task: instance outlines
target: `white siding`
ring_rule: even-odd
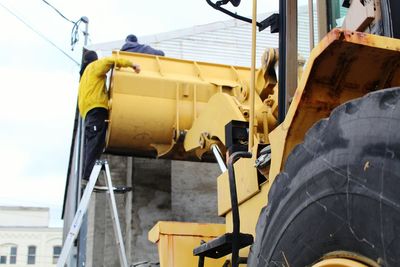
[[[309,43],[310,45],[309,24],[309,20],[308,7],[306,6],[302,6],[298,8],[298,49],[299,53],[303,58],[308,59],[310,52],[310,48]],[[314,0],[314,10],[313,14],[314,20],[314,45],[317,45],[319,39],[318,36],[318,20],[317,15],[316,4]]]
[[[199,61],[203,61],[233,65],[237,65],[250,66],[251,46],[251,25],[246,23],[239,23],[234,27],[230,27],[173,39],[151,44],[153,46],[164,50],[168,56]],[[261,58],[263,51],[269,47],[277,47],[278,43],[278,38],[277,34],[272,35],[264,32],[257,34],[257,59]]]
[[[251,24],[237,20],[232,19],[222,22],[217,22],[205,25],[197,26],[191,28],[154,35],[138,37],[140,43],[148,44],[155,48],[163,50],[168,57],[233,65],[247,66],[251,66]],[[299,53],[303,58],[307,59],[309,54],[309,42],[308,9],[305,5],[299,8],[298,26],[299,30],[298,39]],[[257,66],[261,65],[261,57],[263,52],[270,47],[277,48],[279,35],[270,33],[269,28],[261,32],[257,32]],[[118,41],[94,45],[88,48],[90,49],[106,51],[107,55],[112,50],[118,49],[123,45],[123,41]],[[258,16],[260,20],[267,18],[270,14],[263,14]],[[315,18],[315,32],[317,32],[317,21]]]

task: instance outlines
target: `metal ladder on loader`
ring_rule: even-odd
[[[111,177],[108,162],[104,160],[98,160],[95,164],[84,192],[73,220],[57,263],[57,267],[64,267],[75,240],[79,232],[82,222],[83,217],[87,210],[91,195],[94,191],[95,184],[100,174],[100,172],[104,170],[106,175],[106,184],[108,189],[106,192],[110,195],[108,196],[111,212],[114,232],[119,253],[120,263],[122,267],[128,267],[124,244],[121,231],[116,205],[114,192],[123,193],[130,191],[130,188],[124,187],[120,187],[116,188],[112,186]]]

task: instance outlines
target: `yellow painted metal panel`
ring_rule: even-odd
[[[209,101],[206,106],[203,113],[201,113],[194,123],[191,128],[188,132],[185,138],[184,145],[186,151],[190,150],[200,147],[199,136],[203,133],[209,133],[211,134],[210,138],[215,138],[219,140],[223,143],[225,143],[225,125],[232,120],[236,120],[245,121],[245,118],[239,109],[238,104],[234,101],[232,97],[224,93],[218,93],[213,96]]]
[[[255,230],[258,218],[262,208],[266,206],[267,202],[267,197],[266,192],[268,192],[271,184],[268,181],[261,186],[261,191],[257,193],[252,197],[246,201],[245,201],[239,205],[240,213],[240,231],[243,233],[252,234],[255,238]],[[226,232],[232,232],[233,228],[232,221],[232,214],[230,210],[226,215],[225,219],[226,221]],[[240,257],[248,257],[250,247],[247,247],[240,250]]]
[[[173,222],[166,222],[162,221],[157,223],[149,233],[149,240],[157,244],[159,252],[160,266],[163,267],[179,267],[198,266],[198,257],[193,256],[193,249],[199,246],[201,241],[208,241],[225,233],[225,224],[209,224]],[[206,258],[204,267],[222,266],[225,260],[224,258],[218,259],[212,259]]]
[[[237,190],[238,204],[242,203],[256,194],[260,191],[259,184],[258,186],[257,169],[253,166],[257,156],[256,149],[255,145],[252,158],[241,158],[234,164],[236,185]],[[222,216],[231,210],[231,200],[230,196],[229,177],[227,171],[220,175],[217,179],[218,205],[218,215]]]
[[[186,222],[164,221],[159,221],[151,230],[149,233],[149,241],[155,242],[159,240],[159,235],[161,234],[186,235],[190,236],[192,235],[209,237],[212,236],[217,236],[221,234],[221,233],[225,233],[225,224],[212,224],[196,223]]]

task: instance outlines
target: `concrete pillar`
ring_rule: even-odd
[[[171,211],[171,162],[166,160],[133,158],[133,171],[132,224],[132,263],[144,261],[157,262],[158,260],[157,247],[149,241],[147,235],[149,230],[160,220],[172,220]]]
[[[217,164],[213,163],[187,162],[181,161],[173,161],[171,166],[172,188],[172,208],[174,220],[178,221],[189,222],[216,223],[223,223],[224,219],[217,217],[217,178],[221,172]]]

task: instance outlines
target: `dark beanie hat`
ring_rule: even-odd
[[[97,53],[94,51],[88,50],[84,52],[81,66],[80,73],[79,71],[81,78],[87,66],[94,61],[98,59]]]
[[[90,63],[98,59],[97,53],[94,51],[89,50],[85,52],[83,58],[83,63]]]
[[[131,34],[126,37],[126,41],[133,42],[137,42],[138,40],[136,36],[132,34]]]

